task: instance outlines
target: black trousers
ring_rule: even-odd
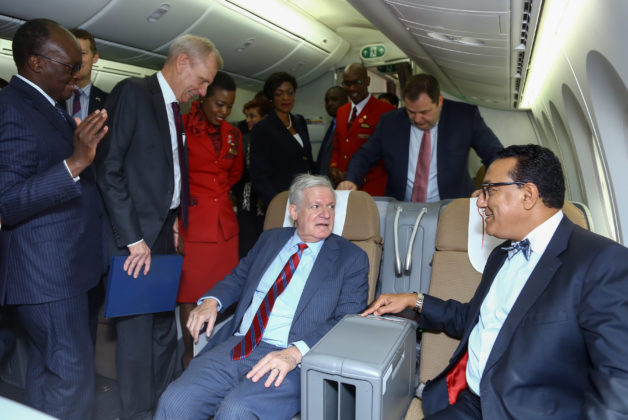
[[[121,419],[152,419],[152,412],[161,394],[172,380],[176,365],[176,326],[173,312],[162,312],[164,313],[147,314],[116,318],[117,343],[116,352],[116,363],[122,410]],[[176,211],[171,210],[151,250],[151,254],[171,254],[175,253],[172,228],[176,215]]]

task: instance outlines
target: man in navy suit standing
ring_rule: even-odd
[[[471,147],[478,154],[485,166],[489,165],[502,146],[496,136],[483,120],[476,106],[444,99],[440,92],[438,81],[432,75],[418,73],[409,79],[403,91],[405,106],[382,116],[369,140],[353,155],[338,189],[358,189],[370,168],[382,159],[387,173],[386,195],[401,201],[433,202],[445,199],[468,197],[475,189],[469,174],[468,157]]]
[[[296,228],[281,228],[264,232],[250,252],[233,271],[201,298],[200,305],[191,312],[187,326],[196,340],[202,325],[207,322],[207,336],[211,334],[218,312],[238,303],[232,320],[215,335],[178,380],[172,383],[160,399],[155,420],[186,419],[257,419],[279,420],[292,418],[300,409],[300,364],[302,356],[347,314],[356,313],[366,305],[367,291],[368,258],[362,250],[345,239],[333,234],[335,195],[329,180],[324,176],[299,175],[290,188],[290,216],[296,223]]]
[[[86,118],[78,127],[61,106],[55,106],[70,97],[81,66],[81,52],[76,38],[57,23],[46,19],[36,19],[22,24],[13,38],[13,54],[18,73],[0,94],[0,212],[3,221],[0,236],[0,303],[14,306],[29,341],[29,360],[26,381],[26,402],[33,407],[63,419],[90,419],[93,396],[93,349],[88,326],[87,291],[95,285],[105,268],[101,236],[103,210],[96,186],[92,162],[99,142],[107,132],[105,111],[97,111]]]
[[[628,249],[615,242],[578,227],[566,218],[562,211],[565,188],[560,162],[550,150],[537,145],[509,146],[503,150],[487,170],[477,204],[485,216],[487,233],[509,241],[495,248],[489,257],[479,286],[470,302],[444,301],[428,295],[415,294],[381,295],[366,313],[384,314],[414,307],[421,315],[421,329],[444,332],[461,340],[446,369],[426,385],[422,397],[426,419],[628,419],[628,354],[626,350],[628,309]]]

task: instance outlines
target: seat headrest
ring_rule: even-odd
[[[335,191],[336,203],[335,220],[333,232],[351,241],[366,240],[378,238],[380,234],[379,215],[376,204],[370,195],[362,191]],[[273,198],[268,207],[264,224],[264,230],[285,226],[293,226],[288,211],[288,191],[284,191]]]

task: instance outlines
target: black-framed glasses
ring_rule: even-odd
[[[343,87],[348,88],[352,86],[360,86],[363,84],[363,80],[362,79],[358,79],[353,81],[343,80],[342,83],[341,83]]]
[[[44,55],[40,54],[32,54],[34,55],[51,61],[62,65],[66,67],[70,70],[71,74],[73,75],[79,72],[82,66],[82,63],[78,63],[73,65],[66,63],[60,61]]]
[[[481,184],[481,191],[485,198],[489,196],[489,188],[500,186],[517,185],[521,186],[527,184],[524,182],[498,182],[494,183],[485,183]]]

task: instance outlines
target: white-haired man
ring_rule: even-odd
[[[207,336],[212,331],[218,312],[237,303],[234,318],[212,338],[201,354],[194,359],[181,377],[170,385],[160,400],[155,419],[205,419],[212,416],[216,419],[291,419],[300,409],[300,363],[303,355],[346,314],[356,313],[366,305],[367,293],[368,258],[363,251],[343,238],[333,234],[335,196],[329,180],[323,176],[301,175],[295,179],[290,189],[290,214],[297,228],[280,228],[264,232],[253,248],[231,273],[204,295],[199,306],[192,311],[187,327],[197,340],[202,324],[207,323]]]
[[[185,102],[196,95],[204,96],[208,87],[222,63],[220,54],[209,40],[191,35],[184,35],[173,42],[162,70],[146,78],[130,78],[122,81],[112,91],[107,101],[106,108],[110,116],[110,130],[98,149],[96,160],[99,186],[109,218],[109,250],[111,255],[128,255],[123,268],[136,278],[142,270],[145,274],[150,270],[151,254],[170,254],[175,252],[173,227],[179,215],[186,222],[189,191],[187,175],[187,156],[178,102]],[[174,356],[176,345],[176,330],[172,312],[116,318],[117,340],[116,364],[122,405],[121,419],[148,419],[159,395],[171,380],[174,367]]]

